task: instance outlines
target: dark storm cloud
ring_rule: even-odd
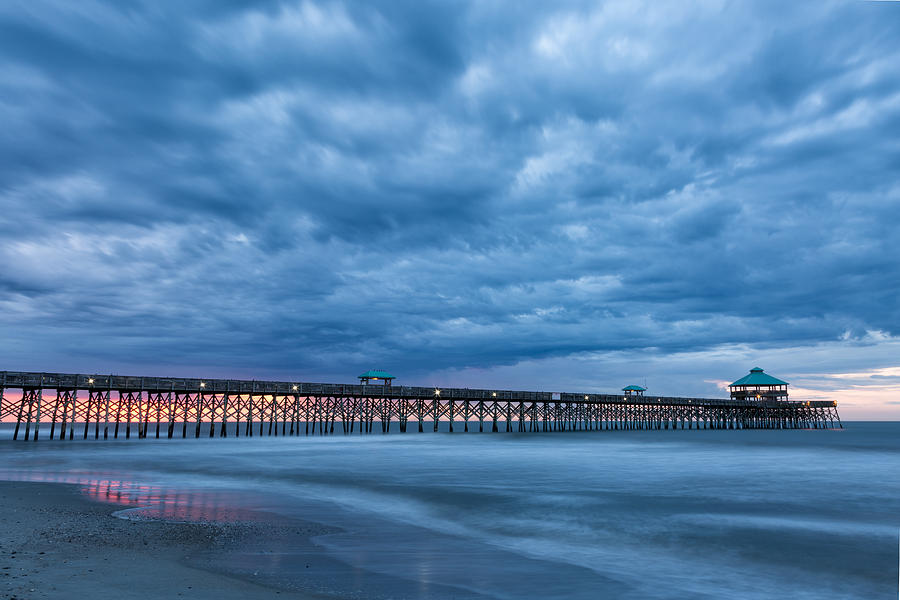
[[[666,355],[738,344],[762,349],[899,335],[900,115],[900,7],[865,3],[702,3],[694,6],[624,3],[577,3],[525,9],[519,4],[266,2],[155,3],[151,2],[7,3],[0,11],[0,261],[0,291],[5,361],[10,368],[218,369],[229,373],[294,373],[308,377],[344,377],[365,366],[381,365],[417,378],[438,371],[624,352]]]

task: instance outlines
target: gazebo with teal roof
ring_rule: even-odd
[[[383,382],[383,385],[390,387],[392,385],[392,381],[396,378],[389,373],[383,370],[368,370],[358,376],[361,385],[365,385],[372,381]]]
[[[749,374],[729,385],[732,400],[763,400],[784,401],[788,399],[788,383],[765,373],[761,367],[754,367]]]
[[[630,385],[622,389],[625,396],[643,396],[643,394],[646,390],[646,388],[640,386],[634,385]]]

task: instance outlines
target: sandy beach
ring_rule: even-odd
[[[273,536],[297,544],[325,530],[309,524],[280,524],[277,529],[266,523],[178,523],[126,520],[111,515],[118,507],[91,501],[83,497],[75,485],[0,481],[0,587],[3,597],[12,599],[75,598],[87,595],[98,600],[109,598],[179,597],[231,599],[273,597],[286,598],[311,598],[317,595],[290,589],[290,584],[278,580],[254,581],[253,571],[227,574],[215,566],[235,562],[222,560],[236,552],[243,552],[261,540],[273,541]]]

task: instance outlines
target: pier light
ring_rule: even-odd
[[[497,393],[496,392],[492,392],[492,397],[496,397],[497,395]]]
[[[584,397],[584,400],[588,400],[589,398],[588,394],[587,396],[586,394]]]
[[[298,390],[298,386],[297,385],[293,385],[292,388],[293,391],[297,391]]]
[[[440,395],[441,391],[439,389],[435,389],[434,392],[435,395],[438,396]]]
[[[205,388],[206,385],[205,382],[200,382],[200,385],[199,383],[200,388]]]
[[[92,385],[94,384],[94,380],[93,378],[89,378],[88,381],[89,384]]]

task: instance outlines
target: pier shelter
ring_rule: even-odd
[[[383,370],[368,370],[358,376],[361,385],[367,385],[370,381],[379,382],[385,386],[390,387],[395,377],[389,373]]]
[[[635,385],[630,385],[622,389],[625,396],[635,396],[642,397],[647,388]]]
[[[757,400],[788,401],[788,387],[789,383],[767,374],[759,367],[754,367],[749,374],[729,385],[732,400]]]

